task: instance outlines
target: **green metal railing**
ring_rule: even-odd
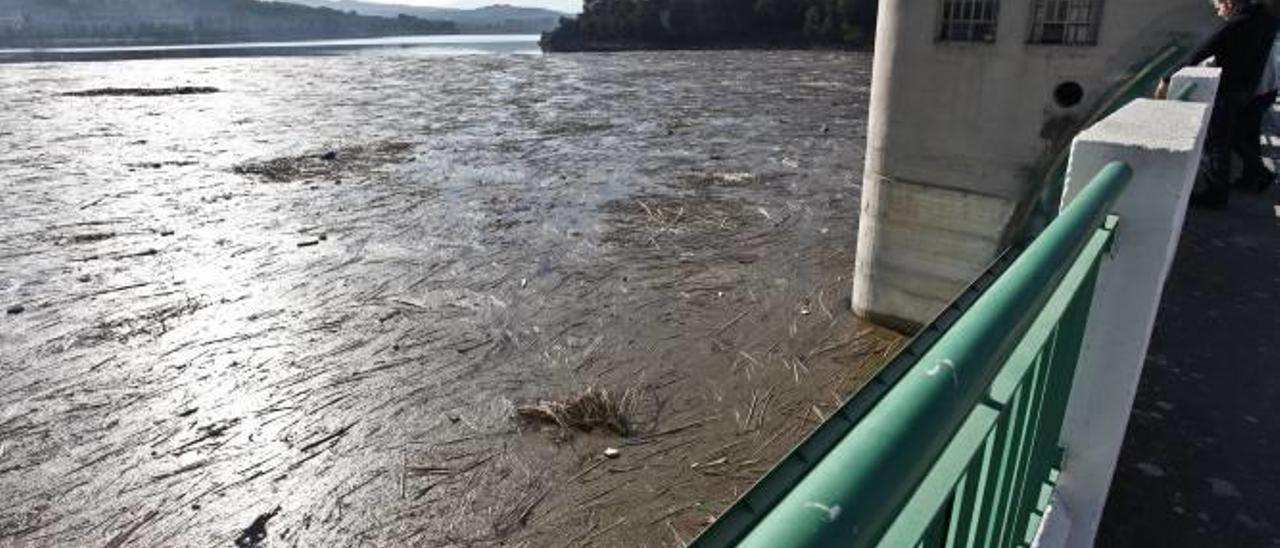
[[[1189,101],[1199,85],[1195,82],[1190,82],[1178,90],[1170,94],[1170,99],[1176,101]]]
[[[1188,49],[1179,43],[1171,43],[1149,58],[1129,68],[1128,77],[1115,84],[1106,92],[1090,115],[1081,120],[1074,130],[1067,134],[1074,135],[1084,128],[1090,127],[1138,98],[1148,96],[1163,76],[1169,73],[1183,61]],[[1056,152],[1048,164],[1037,187],[1042,190],[1032,206],[1032,213],[1022,235],[1027,241],[1033,238],[1057,215],[1065,178],[1070,149],[1070,139],[1058,144]]]
[[[1105,166],[1077,197],[1013,262],[1003,258],[921,334],[869,385],[858,393],[691,544],[696,547],[956,547],[977,548],[1026,546],[1031,540],[1060,462],[1059,436],[1090,305],[1097,268],[1112,236],[1116,219],[1108,214],[1133,173],[1126,164],[1116,162]]]

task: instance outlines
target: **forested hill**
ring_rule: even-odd
[[[329,9],[309,7],[289,3],[254,0],[0,0],[0,46],[16,47],[31,46],[215,42],[246,40],[281,40],[385,36],[403,34],[434,34],[456,32],[455,24],[407,16],[392,18],[365,16]]]
[[[870,45],[874,35],[877,0],[586,0],[583,13],[575,19],[564,18],[556,29],[542,36],[541,45],[546,51],[566,51],[656,48],[789,47],[858,47]]]
[[[460,33],[518,33],[537,34],[554,29],[563,13],[547,9],[496,4],[470,9],[448,8],[350,0],[289,0],[296,3],[318,7],[327,7],[343,11],[352,11],[360,14],[393,17],[401,14],[455,23]]]

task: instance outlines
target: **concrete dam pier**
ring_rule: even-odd
[[[929,321],[1000,254],[1053,216],[1061,186],[1057,182],[1069,140],[1130,86],[1145,66],[1173,44],[1188,45],[1215,23],[1202,0],[1068,0],[1038,0],[1033,2],[884,0],[880,3],[853,300],[856,314],[908,332]],[[1165,64],[1176,62],[1177,52],[1168,54]]]

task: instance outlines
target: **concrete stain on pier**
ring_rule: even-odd
[[[709,52],[531,57],[420,57],[395,51],[344,56],[10,65],[0,77],[0,165],[6,166],[0,233],[0,493],[0,545],[186,546],[257,542],[264,546],[484,546],[500,544],[628,546],[661,530],[665,546],[690,538],[863,382],[897,342],[893,336],[856,324],[847,314],[869,60],[861,54],[808,52]],[[638,431],[626,439],[600,432],[563,437],[513,421],[516,404],[563,395],[589,385],[634,388],[644,394]],[[219,94],[64,97],[65,89],[193,86],[217,86]],[[619,448],[617,459],[600,460],[604,447]]]

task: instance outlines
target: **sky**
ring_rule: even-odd
[[[568,13],[579,13],[582,8],[582,0],[363,0],[367,1],[388,4],[414,5],[440,7],[472,8],[495,4],[506,4],[520,6],[541,7]]]

